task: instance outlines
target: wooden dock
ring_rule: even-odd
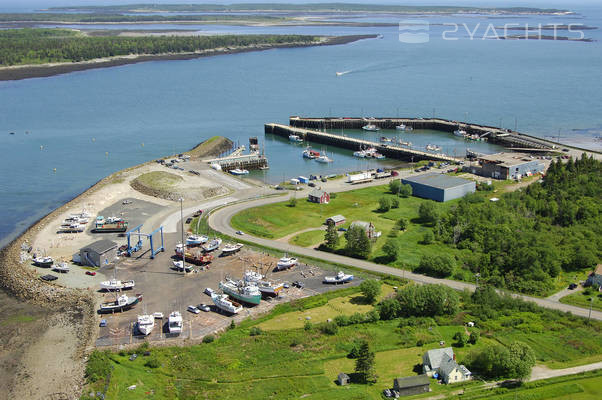
[[[459,128],[464,130],[470,135],[475,134],[487,137],[489,142],[499,144],[509,148],[520,148],[539,149],[543,151],[556,149],[557,145],[549,141],[517,132],[496,127],[473,124],[437,118],[376,118],[372,119],[358,118],[304,118],[292,115],[289,119],[290,126],[301,128],[322,130],[323,129],[360,129],[367,124],[373,124],[382,129],[393,129],[397,126],[403,124],[414,129],[428,129],[451,133]]]
[[[265,125],[265,133],[274,134],[288,138],[292,134],[300,136],[305,140],[348,149],[355,151],[364,148],[374,147],[380,153],[389,158],[408,161],[433,160],[451,162],[460,162],[462,158],[452,157],[444,154],[427,152],[385,143],[378,143],[366,140],[349,137],[307,129],[279,124],[270,123]]]

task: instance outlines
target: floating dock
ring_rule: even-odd
[[[536,150],[543,151],[549,150],[553,151],[558,145],[546,140],[514,131],[496,127],[473,124],[437,118],[376,118],[372,119],[362,118],[305,118],[292,115],[289,119],[289,125],[293,127],[318,130],[329,129],[360,129],[367,124],[372,124],[382,129],[396,130],[396,126],[403,124],[414,129],[426,129],[452,133],[459,128],[465,131],[470,135],[476,134],[482,137],[486,137],[489,142],[499,144],[519,152],[524,147],[532,151]]]
[[[225,157],[203,160],[205,162],[209,164],[217,164],[221,166],[222,170],[227,172],[233,169],[245,169],[249,170],[264,169],[268,167],[268,162],[266,157],[257,152],[253,153],[247,154],[234,153]]]
[[[279,124],[270,123],[265,125],[265,133],[273,134],[287,138],[292,134],[297,135],[305,140],[348,149],[355,151],[363,147],[364,148],[374,147],[380,153],[389,158],[416,162],[422,160],[433,160],[451,162],[458,162],[464,159],[449,156],[444,154],[427,152],[389,144],[378,143],[366,140],[349,137],[313,130]]]

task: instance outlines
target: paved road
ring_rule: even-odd
[[[562,369],[551,369],[544,366],[538,365],[533,367],[530,379],[528,380],[532,381],[551,378],[555,377],[575,374],[599,369],[602,369],[602,362],[595,363],[568,368]]]
[[[413,281],[425,284],[442,284],[458,290],[467,289],[474,292],[475,285],[468,283],[444,279],[438,279],[387,266],[316,250],[293,245],[273,240],[256,237],[246,234],[244,239],[250,242],[280,250],[284,252],[290,252],[305,256],[321,259],[334,263],[351,266],[369,271],[387,274],[409,279]],[[265,198],[236,204],[219,209],[210,215],[209,224],[212,228],[227,235],[236,236],[235,230],[231,227],[230,223],[232,216],[243,210],[254,207],[283,201],[283,197]],[[513,296],[521,298],[527,301],[531,301],[543,307],[568,312],[581,317],[588,317],[589,310],[574,306],[563,304],[552,300],[514,294]],[[602,312],[591,310],[591,319],[602,320]],[[350,191],[359,187],[348,185]]]

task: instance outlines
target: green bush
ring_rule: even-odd
[[[146,361],[144,365],[149,368],[155,369],[161,366],[160,362],[155,356],[151,357]]]
[[[305,331],[309,331],[312,330],[313,326],[312,323],[308,320],[306,320],[304,324],[304,329]]]
[[[325,334],[330,335],[335,335],[338,331],[338,326],[336,323],[332,322],[327,322],[320,325],[320,331]]]
[[[262,334],[263,332],[261,328],[257,327],[252,327],[249,332],[250,336],[258,336]]]
[[[204,337],[203,338],[202,342],[205,343],[210,343],[214,342],[215,338],[213,335],[208,335]]]
[[[111,366],[109,356],[109,352],[105,351],[101,351],[95,350],[90,355],[87,364],[86,363],[85,375],[89,383],[90,382],[95,382],[99,380],[107,377],[111,371]]]

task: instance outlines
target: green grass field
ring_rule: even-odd
[[[270,314],[242,322],[238,327],[222,334],[215,342],[196,345],[152,348],[149,357],[141,356],[145,348],[109,353],[107,359],[108,370],[112,370],[106,393],[106,399],[226,399],[239,398],[263,400],[269,398],[348,399],[380,399],[383,389],[391,387],[394,377],[416,375],[423,354],[426,350],[439,347],[439,340],[445,341],[446,346],[453,345],[454,333],[468,329],[462,323],[473,318],[463,312],[452,318],[423,319],[421,324],[400,328],[398,320],[342,326],[334,336],[322,333],[315,323],[342,314],[370,311],[371,306],[364,304],[357,288],[351,287],[277,306]],[[482,335],[477,344],[454,349],[460,364],[467,358],[468,353],[490,344],[519,340],[529,343],[534,349],[538,362],[553,367],[564,367],[601,360],[602,348],[600,324],[587,325],[580,319],[567,319],[564,315],[535,312],[517,312],[479,322],[476,327],[467,330],[479,329]],[[544,383],[532,384],[516,389],[483,390],[482,383],[478,380],[458,385],[440,385],[431,380],[431,392],[416,397],[440,396],[446,398],[463,391],[472,399],[482,398],[517,399],[593,399],[600,377],[591,375],[586,379],[567,381],[553,380],[553,387]],[[359,339],[368,339],[376,353],[377,384],[371,385],[353,384],[343,387],[336,386],[335,380],[339,372],[353,373],[354,361],[345,356]],[[106,382],[102,378],[84,388],[84,393],[104,390]],[[311,329],[302,328],[306,313],[314,315]],[[250,336],[250,327],[261,327],[262,334]],[[134,351],[141,355],[134,362],[127,360]],[[383,285],[385,297],[392,289],[391,285]],[[425,344],[417,347],[417,340]]]
[[[325,231],[321,230],[311,230],[313,231],[304,232],[300,234],[296,235],[289,240],[290,244],[296,245],[304,247],[314,246],[318,245],[324,241]]]
[[[168,190],[172,187],[184,179],[178,175],[171,173],[163,171],[152,171],[138,176],[135,180],[142,185],[148,188],[156,190]]]
[[[594,292],[588,295],[588,292],[580,291],[563,297],[560,300],[561,303],[573,305],[589,309],[591,304],[592,309],[602,311],[602,292]],[[591,301],[590,298],[594,298],[593,304]]]

